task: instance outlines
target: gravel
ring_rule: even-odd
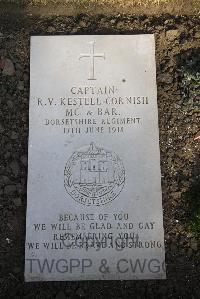
[[[2,239],[0,247],[0,298],[130,298],[198,298],[200,292],[199,277],[200,263],[199,238],[188,230],[184,216],[185,212],[182,200],[184,194],[192,189],[199,178],[199,139],[194,140],[199,130],[199,107],[197,103],[198,64],[200,23],[198,17],[174,16],[167,15],[155,16],[129,16],[119,14],[114,16],[96,15],[98,16],[79,15],[75,17],[40,17],[23,15],[15,17],[4,16],[0,20],[0,56],[8,65],[1,63],[0,70],[0,134],[1,142],[0,155],[1,159],[0,168],[0,194],[1,198],[0,213],[0,231]],[[159,120],[164,220],[166,247],[167,281],[129,281],[57,282],[25,283],[23,278],[26,202],[27,158],[28,134],[29,82],[29,49],[30,35],[35,34],[126,34],[155,33],[156,41],[156,52]],[[192,59],[193,65],[189,68]],[[193,76],[191,81],[189,76]]]

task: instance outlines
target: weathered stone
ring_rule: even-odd
[[[13,131],[11,135],[11,139],[15,140],[16,139],[18,138],[18,134],[17,133]]]
[[[55,28],[52,26],[50,26],[47,28],[47,32],[50,33],[51,33],[55,32]]]
[[[174,199],[176,200],[181,198],[181,192],[174,192],[173,195]]]
[[[80,26],[83,27],[87,27],[87,23],[85,21],[81,20],[79,23]]]
[[[170,74],[165,74],[167,73],[163,74],[160,78],[160,81],[163,82],[167,84],[171,84],[173,81],[173,76]]]
[[[11,76],[14,75],[15,71],[14,65],[12,61],[10,59],[6,58],[4,59],[3,60],[3,67],[2,67],[3,69],[2,74],[5,75]]]
[[[195,36],[196,39],[200,39],[200,31],[197,31],[194,36]]]
[[[169,41],[173,41],[179,37],[179,31],[177,30],[168,30],[166,33],[166,37]]]

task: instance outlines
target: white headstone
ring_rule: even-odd
[[[27,216],[25,277],[26,281],[59,280],[96,280],[165,279],[165,274],[160,162],[156,82],[155,55],[154,35],[127,35],[85,36],[35,36],[31,38],[30,88],[29,143]]]

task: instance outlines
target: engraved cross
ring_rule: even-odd
[[[95,41],[93,41],[88,43],[92,44],[91,45],[91,53],[85,54],[81,54],[80,53],[79,60],[82,58],[86,58],[84,57],[90,58],[90,78],[89,76],[88,80],[96,80],[95,77],[95,58],[101,58],[105,59],[105,53],[95,53],[94,46],[95,48]]]

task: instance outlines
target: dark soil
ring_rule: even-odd
[[[164,13],[174,15],[198,15],[200,11],[200,4],[199,0],[131,0],[0,0],[0,11],[2,8],[2,11],[17,14],[21,11],[25,11],[23,12],[34,15],[49,15],[72,16],[79,15],[80,13],[93,15],[102,14],[109,15],[118,14],[149,15],[154,15],[158,16]]]
[[[199,139],[193,140],[198,131],[200,112],[198,88],[199,84],[200,24],[199,19],[195,17],[162,15],[158,17],[154,16],[128,16],[119,14],[114,16],[99,15],[95,16],[79,15],[75,17],[47,17],[20,15],[15,17],[1,16],[0,21],[0,54],[1,58],[0,67],[0,133],[1,137],[0,160],[0,228],[1,234],[0,257],[0,298],[54,298],[58,299],[71,298],[199,298],[200,290],[200,239],[198,233],[188,225],[188,216],[189,222],[193,221],[193,212],[197,207],[190,202],[200,202],[199,185],[200,170],[199,157]],[[105,281],[25,283],[23,275],[24,265],[25,221],[26,205],[27,155],[28,129],[29,87],[29,51],[30,35],[57,34],[139,34],[142,33],[155,33],[156,39],[157,77],[160,137],[164,222],[166,247],[167,281]],[[9,75],[9,70],[5,71],[5,58],[9,59],[14,65],[15,71],[14,75]]]

